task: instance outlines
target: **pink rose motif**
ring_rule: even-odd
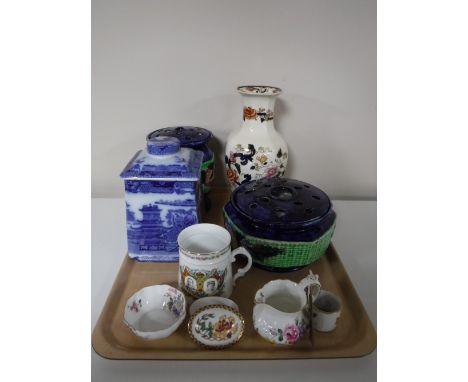
[[[284,333],[287,340],[289,344],[292,344],[298,341],[300,336],[299,330],[297,326],[295,325],[289,325],[285,327]]]
[[[139,312],[139,306],[137,302],[135,301],[134,300],[130,308],[131,311]]]
[[[271,167],[267,169],[266,176],[267,178],[271,178],[276,176],[278,173],[278,167],[274,166],[276,167]]]

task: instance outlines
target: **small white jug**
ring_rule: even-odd
[[[312,301],[316,298],[320,291],[321,285],[318,280],[318,276],[311,273],[298,283],[293,282],[289,280],[273,280],[264,285],[255,295],[255,305],[253,311],[253,320],[256,331],[265,339],[273,343],[288,345],[293,344],[300,340],[305,335],[308,325],[307,312],[307,297],[305,289],[310,286],[312,295]]]

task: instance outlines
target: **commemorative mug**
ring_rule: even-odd
[[[236,280],[244,275],[252,267],[252,259],[250,253],[241,246],[231,252],[231,235],[226,229],[214,224],[203,223],[190,226],[181,231],[178,236],[179,256],[179,264],[178,279],[179,287],[194,298],[200,298],[210,296],[218,296],[229,298],[235,285]],[[232,264],[236,259],[237,254],[247,257],[247,265],[239,269],[236,274],[232,276]]]

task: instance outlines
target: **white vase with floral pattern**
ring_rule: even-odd
[[[242,183],[267,177],[275,177],[284,175],[288,158],[287,144],[274,127],[274,107],[277,96],[282,92],[280,88],[269,86],[242,86],[237,88],[243,99],[243,123],[240,129],[231,132],[228,137],[225,152],[225,164],[228,181],[233,190]]]

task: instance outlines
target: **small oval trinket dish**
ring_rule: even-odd
[[[124,315],[124,323],[132,330],[135,335],[147,340],[152,340],[164,338],[170,335],[178,328],[185,318],[186,314],[186,302],[183,293],[176,289],[168,285],[152,285],[144,288],[135,293],[127,302]]]
[[[219,296],[211,296],[209,297],[205,297],[195,300],[191,305],[189,311],[190,315],[194,315],[197,311],[208,305],[225,305],[230,307],[237,311],[239,311],[238,305],[233,301],[227,298]]]
[[[213,349],[221,349],[232,345],[239,341],[243,333],[245,327],[243,316],[236,310],[229,306],[223,305],[208,305],[198,310],[194,315],[192,315],[188,324],[188,330],[192,339],[200,345]]]

